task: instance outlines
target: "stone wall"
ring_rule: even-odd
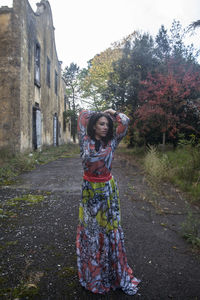
[[[4,117],[1,122],[0,135],[1,146],[12,146],[15,151],[23,151],[38,148],[43,145],[49,145],[66,143],[71,139],[68,125],[65,132],[63,126],[63,112],[65,109],[65,89],[61,75],[61,64],[58,59],[56,50],[53,23],[51,9],[48,1],[43,0],[37,4],[37,13],[33,11],[27,0],[13,0],[13,8],[10,9],[6,8],[0,9],[0,25],[3,24],[0,28],[0,55],[3,59],[0,64],[0,83],[1,88],[0,92],[0,96],[3,100],[4,106]],[[35,148],[35,140],[37,136],[36,128],[34,119],[36,110],[39,114],[41,123],[39,127],[40,134],[39,141]],[[39,61],[40,78],[39,83],[35,78],[37,59],[36,51],[39,51],[40,63]],[[4,80],[2,75],[6,72],[6,78],[10,75],[10,80]],[[57,91],[55,91],[55,76],[57,79]],[[12,142],[8,133],[12,133]],[[4,65],[2,61],[5,61]],[[5,138],[7,133],[7,139]]]
[[[1,116],[0,121],[0,148],[8,148],[12,151],[18,151],[20,148],[20,91],[19,87],[20,83],[20,69],[21,65],[20,52],[20,34],[18,30],[13,30],[19,27],[19,21],[14,14],[12,8],[2,7],[0,10],[0,104],[1,102],[0,111]]]

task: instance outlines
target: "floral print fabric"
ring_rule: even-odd
[[[113,290],[120,288],[129,295],[134,295],[137,291],[137,285],[141,281],[134,277],[133,273],[127,262],[126,251],[125,252],[123,229],[122,231],[120,220],[120,205],[119,194],[116,182],[113,177],[109,181],[103,182],[91,182],[83,179],[82,190],[82,195],[79,208],[79,223],[77,231],[76,247],[77,253],[78,274],[81,285],[92,292],[103,294],[107,292],[112,288]],[[92,143],[89,138],[85,135],[82,140],[83,141],[82,148],[83,165],[88,168],[88,161],[91,163],[93,155],[90,151]],[[99,155],[103,151],[108,151],[107,155],[113,154],[114,149],[123,136],[119,136],[114,138],[107,147],[111,149],[99,149]],[[105,165],[111,168],[111,161]],[[126,125],[123,129],[123,135],[126,130]],[[85,153],[85,148],[90,154]],[[106,155],[103,159],[107,162]]]

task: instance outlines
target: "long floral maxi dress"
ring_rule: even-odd
[[[127,295],[134,295],[137,291],[140,280],[134,277],[132,270],[128,265],[127,260],[124,243],[124,236],[120,221],[120,207],[119,194],[116,182],[113,177],[104,182],[104,178],[109,178],[114,151],[121,140],[125,136],[127,129],[129,120],[127,116],[119,112],[115,119],[118,124],[115,136],[105,147],[102,142],[97,152],[95,149],[95,141],[90,138],[86,133],[86,129],[89,118],[93,112],[84,110],[80,113],[78,121],[78,130],[82,160],[84,172],[84,177],[82,187],[82,196],[79,208],[79,224],[77,230],[76,246],[78,271],[79,279],[82,286],[94,293],[104,294],[111,289],[121,288]]]

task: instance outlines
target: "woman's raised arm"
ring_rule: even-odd
[[[77,122],[77,129],[79,141],[83,140],[87,133],[87,126],[90,116],[94,113],[93,111],[83,110],[79,113],[78,121]]]
[[[106,113],[110,114],[113,119],[117,122],[117,125],[115,137],[113,141],[113,150],[115,149],[125,135],[126,135],[128,127],[129,122],[129,118],[123,113],[117,112],[116,111],[112,109],[109,109],[103,112]]]

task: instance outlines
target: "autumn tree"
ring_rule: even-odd
[[[99,54],[95,55],[95,57],[88,62],[88,69],[84,69],[82,72],[82,79],[81,83],[82,93],[82,98],[88,100],[91,106],[92,106],[97,110],[102,110],[107,108],[111,105],[109,99],[105,99],[105,91],[107,88],[107,84],[109,77],[109,73],[113,71],[112,63],[117,60],[121,57],[121,50],[118,48],[109,48]]]
[[[196,99],[200,94],[200,73],[193,70],[192,69],[188,70],[181,68],[181,74],[176,73],[175,74],[169,63],[167,74],[158,74],[148,76],[147,80],[141,82],[143,88],[140,92],[139,97],[140,101],[140,105],[136,112],[136,120],[134,124],[140,131],[140,134],[143,135],[147,143],[161,143],[161,135],[163,146],[165,143],[166,135],[168,141],[173,142],[177,139],[179,133],[183,133],[188,137],[191,133],[198,135],[200,134],[200,114],[198,109],[192,100]]]

